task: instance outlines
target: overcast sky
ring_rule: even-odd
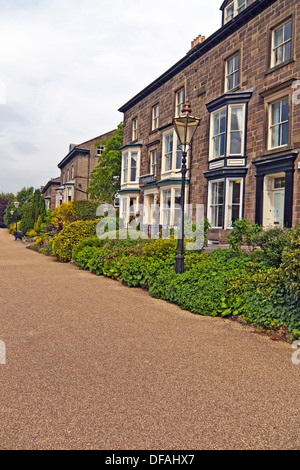
[[[59,176],[57,165],[68,152],[69,143],[78,144],[116,128],[123,118],[118,109],[130,99],[184,56],[190,48],[191,40],[200,34],[208,37],[221,26],[220,0],[190,0],[186,2],[176,0],[0,0],[0,192],[16,192],[25,186],[38,188],[52,178]]]

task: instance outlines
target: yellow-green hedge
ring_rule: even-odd
[[[53,239],[53,243],[52,247],[53,253],[58,260],[62,262],[67,262],[71,260],[72,256],[72,250],[75,245],[80,241],[86,238],[96,235],[96,228],[98,223],[100,219],[95,220],[81,221],[77,221],[69,224],[65,226],[63,230]]]
[[[16,229],[16,223],[12,223],[9,227],[9,233],[12,234],[13,234],[13,233]],[[20,227],[21,221],[18,221],[17,226],[17,230],[20,230]]]

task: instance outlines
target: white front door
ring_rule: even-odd
[[[265,175],[264,188],[263,215],[263,226],[266,228],[272,228],[276,227],[283,228],[284,224],[284,211],[285,189],[285,175],[282,173],[278,174],[270,175]]]
[[[273,194],[273,225],[278,227],[283,228],[284,222],[284,199],[285,193],[284,189],[279,191],[274,191]]]

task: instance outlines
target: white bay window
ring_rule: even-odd
[[[227,156],[240,156],[244,155],[245,127],[245,111],[246,107],[245,104],[237,105],[229,105],[215,111],[211,115],[210,149],[210,160],[221,158]]]
[[[174,129],[167,131],[163,136],[163,148],[162,171],[162,178],[167,176],[169,177],[173,173],[174,177],[181,169],[182,153],[178,146],[179,142],[176,133]]]
[[[233,228],[235,220],[242,218],[242,207],[243,193],[244,179],[233,178],[229,177],[209,182],[208,203],[208,217],[212,228],[227,229]]]
[[[140,169],[140,150],[134,147],[128,148],[123,152],[122,159],[122,169],[121,188],[126,189],[127,186],[131,187],[139,185],[138,184]]]

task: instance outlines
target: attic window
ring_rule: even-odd
[[[247,0],[233,0],[225,9],[225,20],[224,22],[225,24],[232,20],[234,17],[240,13],[246,8],[247,4]]]

